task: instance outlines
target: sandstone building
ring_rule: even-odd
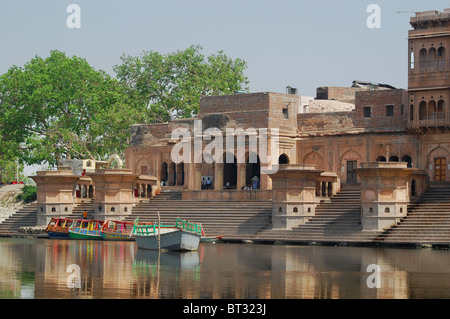
[[[131,127],[131,144],[126,150],[124,170],[98,170],[81,177],[67,179],[67,192],[62,196],[41,195],[42,211],[47,218],[52,214],[51,206],[57,206],[58,214],[63,214],[64,206],[79,202],[81,193],[94,200],[94,192],[104,194],[95,216],[107,217],[113,208],[115,217],[128,215],[136,201],[155,196],[162,190],[173,189],[181,190],[184,200],[273,200],[273,223],[275,227],[288,228],[304,222],[309,215],[313,215],[316,204],[334,195],[347,185],[362,185],[362,228],[379,229],[393,226],[399,217],[405,216],[407,202],[424,192],[430,183],[450,182],[450,114],[448,107],[450,96],[450,8],[442,12],[435,11],[419,12],[410,21],[412,28],[408,35],[408,54],[407,59],[408,89],[400,89],[384,84],[356,81],[348,88],[318,87],[316,99],[307,102],[296,94],[268,92],[202,97],[198,118],[177,120],[166,123],[146,125],[136,124]],[[231,131],[233,142],[241,136],[245,142],[240,151],[243,157],[238,159],[237,150],[224,148],[221,154],[215,154],[215,162],[204,158],[199,162],[194,159],[219,135],[225,136]],[[172,150],[179,143],[190,146],[191,154],[174,156]],[[173,132],[179,129],[189,132],[190,138],[174,139]],[[254,148],[263,138],[267,138],[266,149]],[[201,180],[208,178],[213,182],[207,190]],[[261,152],[267,153],[271,161],[262,161]],[[277,173],[264,173],[278,164]],[[108,190],[98,190],[100,181]],[[214,134],[205,134],[209,129],[213,129]],[[57,176],[56,183],[61,182],[61,176]],[[277,129],[276,138],[271,129]],[[276,153],[270,146],[276,144]],[[69,195],[73,184],[73,196]]]

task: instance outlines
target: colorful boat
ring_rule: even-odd
[[[71,227],[69,229],[69,234],[70,238],[75,239],[103,239],[102,234],[102,226],[105,221],[93,220],[78,219],[73,222]]]
[[[69,238],[69,233],[68,231],[73,221],[73,219],[65,218],[60,218],[52,217],[50,221],[45,230],[51,239],[56,238]]]
[[[131,233],[132,233],[134,222],[130,221],[124,221],[106,220],[103,224],[101,231],[102,231],[102,235],[103,239],[108,240],[135,240]]]
[[[215,243],[220,241],[223,236],[202,236],[200,240],[201,243]]]
[[[202,234],[202,225],[190,222],[177,218],[176,223],[173,225],[139,224],[137,217],[134,224],[133,232],[138,248],[154,250],[169,250],[192,251],[197,250]]]

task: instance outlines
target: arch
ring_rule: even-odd
[[[306,164],[311,164],[315,165],[315,168],[318,169],[324,169],[324,164],[323,157],[319,153],[315,151],[312,151],[306,155],[305,156],[303,159],[303,163]]]
[[[427,67],[428,59],[428,53],[426,49],[424,48],[422,48],[419,52],[419,67],[421,72],[426,71]]]
[[[425,101],[421,101],[419,105],[419,120],[427,120],[427,103]]]
[[[436,119],[436,110],[437,112],[436,103],[434,100],[430,100],[428,103],[427,112],[427,118],[428,120],[432,120]]]
[[[290,162],[289,157],[284,153],[280,155],[278,161],[279,164],[289,164]]]
[[[185,173],[184,162],[182,162],[176,165],[176,185],[179,186],[183,186],[185,181]]]
[[[386,157],[382,156],[378,156],[376,160],[378,162],[386,162]]]
[[[237,182],[237,162],[236,158],[233,153],[233,162],[226,161],[227,155],[226,157],[226,152],[223,156],[223,186],[229,188],[236,188]]]
[[[93,185],[89,185],[88,190],[88,196],[91,200],[92,199],[94,198],[94,187]]]
[[[77,198],[81,198],[81,186],[80,184],[76,184],[75,191],[75,197]]]
[[[434,158],[437,157],[444,157],[448,158],[450,156],[450,152],[445,148],[439,145],[430,151],[427,156],[427,162],[426,167],[428,168],[431,166],[429,165],[434,165]]]
[[[160,181],[167,183],[168,181],[168,164],[165,162],[163,162],[161,166]]]
[[[82,198],[87,198],[87,189],[86,185],[83,184],[82,187]]]
[[[146,197],[145,190],[146,190],[145,188],[145,184],[141,184],[139,188],[139,193],[141,198],[145,198]]]
[[[343,161],[352,159],[356,160],[360,162],[362,158],[359,153],[351,149],[350,149],[346,151],[341,155],[340,161],[342,165]]]
[[[402,162],[407,162],[407,166],[408,168],[412,168],[412,158],[408,155],[404,155],[401,159]]]
[[[120,169],[123,168],[123,163],[119,156],[116,154],[112,154],[114,155],[111,155],[107,163],[107,167],[110,168],[116,168]]]
[[[146,175],[151,175],[151,167],[150,163],[148,159],[144,157],[141,157],[137,162],[136,166],[135,171],[137,174]]]
[[[258,155],[251,153],[253,154],[248,154],[246,162],[246,178],[245,185],[252,185],[252,180],[256,177],[258,182],[256,186],[259,188],[259,182],[261,178],[260,176],[261,172],[260,160]],[[251,163],[250,160],[254,161],[253,160],[254,156],[252,155],[256,155],[256,163]]]
[[[431,71],[436,69],[437,67],[437,61],[436,59],[437,55],[436,48],[432,47],[428,50],[427,62],[428,60],[428,70],[430,70]]]
[[[445,115],[446,111],[445,106],[445,101],[443,100],[439,100],[437,104],[436,117],[438,119],[445,119]]]
[[[343,153],[340,159],[340,167],[343,169],[339,172],[342,181],[347,184],[358,184],[358,178],[355,170],[360,162],[363,160],[359,153],[351,149],[349,149]]]
[[[176,168],[176,164],[173,162],[172,161],[169,165],[168,170],[168,185],[170,186],[174,186],[176,185],[177,175]]]
[[[396,156],[394,155],[389,157],[389,162],[399,162],[399,158]]]
[[[328,197],[332,197],[333,195],[333,186],[331,182],[328,182],[327,189],[327,195]]]
[[[446,68],[446,49],[442,46],[438,48],[437,53],[437,57],[436,55],[437,61],[437,69],[440,70],[445,70]]]

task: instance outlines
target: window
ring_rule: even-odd
[[[386,116],[393,116],[394,114],[394,106],[392,105],[386,105]]]
[[[287,108],[283,108],[283,111],[282,109],[284,119],[289,119],[289,109]]]
[[[366,118],[370,118],[371,116],[371,107],[363,107],[363,116]]]

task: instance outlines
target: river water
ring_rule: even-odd
[[[200,244],[198,251],[185,253],[145,251],[137,248],[135,242],[1,238],[0,243],[0,299],[39,299],[43,298],[74,299],[109,299],[113,298],[134,299],[305,299],[378,299],[394,298],[407,299],[450,298],[450,250],[317,246],[227,244]]]

